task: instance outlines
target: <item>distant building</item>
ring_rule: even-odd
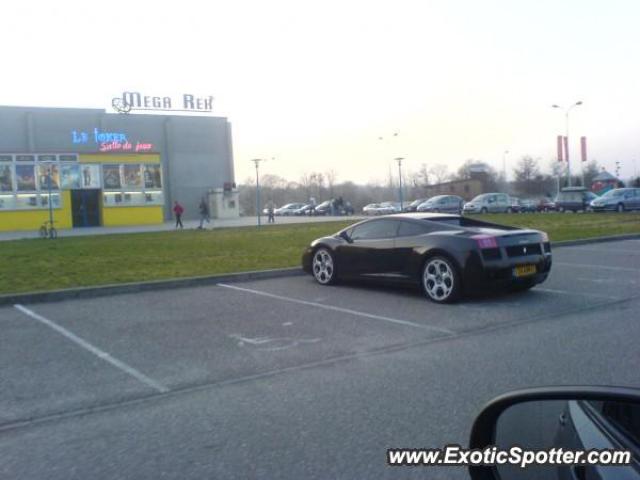
[[[430,197],[438,195],[457,195],[466,200],[470,200],[480,194],[484,193],[484,188],[485,182],[478,179],[469,179],[465,180],[458,180],[432,185],[425,186],[425,193],[427,197]]]
[[[621,186],[622,182],[616,177],[603,169],[592,181],[591,190],[595,193],[599,195],[606,193],[609,190],[617,188]]]
[[[437,195],[457,195],[466,200],[470,200],[480,194],[497,190],[495,183],[492,177],[490,167],[483,162],[467,164],[465,173],[468,178],[463,180],[455,180],[438,184],[425,186],[425,194],[430,197]]]

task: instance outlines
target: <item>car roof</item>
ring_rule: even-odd
[[[454,214],[438,213],[423,213],[419,212],[417,213],[402,213],[390,215],[377,218],[398,218],[402,219],[423,220],[436,220],[443,218],[451,218],[453,217],[458,218],[462,216]]]

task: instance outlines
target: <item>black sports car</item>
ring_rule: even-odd
[[[517,290],[527,289],[547,279],[551,266],[551,249],[547,233],[494,224],[456,215],[429,213],[405,213],[365,220],[344,229],[332,236],[320,238],[312,242],[303,254],[302,265],[305,272],[312,274],[319,283],[325,285],[331,284],[340,278],[369,278],[400,282],[420,283],[429,299],[439,303],[453,302],[464,293],[484,288],[506,287]]]

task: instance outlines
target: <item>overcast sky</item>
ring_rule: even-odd
[[[252,157],[276,158],[263,166],[263,171],[296,180],[303,172],[335,170],[339,180],[367,181],[386,178],[393,157],[403,156],[407,170],[417,170],[422,165],[447,164],[451,172],[468,158],[483,160],[501,170],[503,152],[509,149],[508,165],[526,153],[540,158],[544,168],[555,155],[555,136],[564,132],[564,116],[549,105],[585,102],[571,113],[572,156],[577,160],[579,135],[589,138],[589,154],[613,173],[619,160],[624,178],[640,171],[640,64],[638,60],[640,4],[637,0],[559,0],[325,1],[112,1],[50,1],[6,0],[0,4],[2,58],[3,62],[0,104],[13,105],[110,108],[111,99],[127,89],[157,96],[190,93],[214,96],[214,112],[232,121],[237,181],[252,175]]]

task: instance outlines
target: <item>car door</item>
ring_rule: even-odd
[[[393,273],[408,277],[415,276],[415,266],[417,263],[417,254],[414,249],[422,243],[420,236],[432,231],[432,228],[425,222],[422,224],[418,222],[409,220],[399,220],[398,232],[396,237],[392,263],[394,267]]]
[[[497,199],[496,206],[496,212],[501,212],[499,213],[506,212],[511,206],[511,205],[509,197],[505,194],[498,194],[500,195],[496,195]]]
[[[398,221],[391,219],[377,219],[364,222],[355,226],[347,232],[351,241],[339,247],[338,258],[340,267],[348,275],[382,274],[391,272],[394,268],[393,252],[398,225]]]
[[[498,196],[496,195],[491,195],[486,198],[487,204],[487,210],[491,213],[496,213],[500,211],[500,207],[498,204]]]

